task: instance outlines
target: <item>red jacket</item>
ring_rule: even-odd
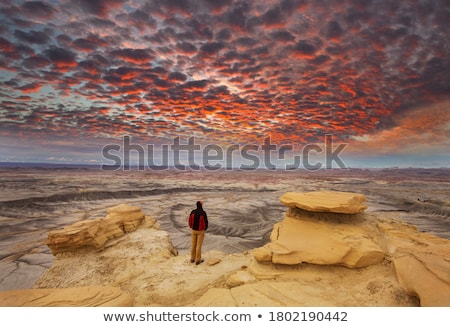
[[[207,230],[208,226],[208,221],[206,212],[201,209],[195,209],[190,213],[188,221],[189,225],[190,228],[194,230],[199,231]]]

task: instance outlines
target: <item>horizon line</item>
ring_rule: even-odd
[[[120,171],[118,170],[127,171],[131,170],[144,171],[150,170],[159,171],[169,170],[194,171],[248,171],[290,171],[288,172],[297,171],[334,171],[357,170],[382,170],[384,169],[411,170],[415,169],[420,170],[445,170],[450,169],[450,167],[416,167],[412,166],[408,167],[391,166],[387,167],[376,167],[372,166],[358,167],[348,167],[342,168],[338,167],[326,168],[321,168],[316,170],[312,170],[304,168],[286,169],[287,168],[278,167],[271,169],[266,167],[252,168],[226,167],[222,167],[218,169],[212,169],[214,166],[202,167],[199,169],[193,169],[188,166],[183,166],[185,169],[181,169],[175,165],[161,168],[161,166],[144,166],[137,164],[131,164],[133,165],[122,166],[114,171]],[[50,168],[53,166],[62,168],[65,166],[68,168],[101,168],[104,163],[82,163],[30,162],[16,162],[0,161],[0,167],[11,168]]]

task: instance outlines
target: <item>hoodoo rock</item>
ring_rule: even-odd
[[[365,225],[359,221],[357,215],[368,207],[364,204],[365,198],[362,194],[339,192],[327,192],[296,193],[292,192],[287,193],[280,198],[281,202],[289,207],[286,216],[283,221],[275,225],[270,237],[271,242],[260,248],[254,249],[253,254],[256,260],[260,262],[269,262],[280,264],[296,265],[304,262],[323,265],[340,265],[352,268],[358,268],[380,263],[384,258],[384,252],[373,240],[370,232]]]

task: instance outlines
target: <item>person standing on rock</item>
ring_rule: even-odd
[[[203,209],[203,205],[202,201],[197,201],[196,205],[197,207],[196,209],[192,210],[189,216],[188,223],[192,231],[191,236],[191,263],[195,263],[197,265],[204,261],[201,255],[202,246],[205,234],[205,232],[208,228],[208,221],[206,212]]]

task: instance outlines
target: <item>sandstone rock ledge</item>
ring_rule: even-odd
[[[113,305],[126,306],[255,306],[386,306],[450,306],[450,241],[420,232],[407,224],[363,213],[365,196],[354,194],[337,194],[340,209],[334,204],[324,211],[307,211],[315,208],[324,207],[318,197],[329,203],[333,192],[321,192],[313,194],[289,194],[288,202],[284,196],[280,200],[288,206],[286,217],[274,226],[270,243],[260,248],[244,253],[227,254],[212,250],[204,254],[205,262],[197,266],[190,263],[188,255],[178,255],[167,232],[161,230],[155,219],[144,215],[134,207],[123,205],[107,212],[109,216],[114,211],[114,224],[121,232],[109,232],[116,227],[82,229],[69,227],[55,239],[62,241],[52,243],[56,259],[52,267],[45,272],[31,290],[0,292],[0,306],[84,306]],[[137,220],[128,220],[132,211]],[[84,226],[104,225],[104,221]]]

